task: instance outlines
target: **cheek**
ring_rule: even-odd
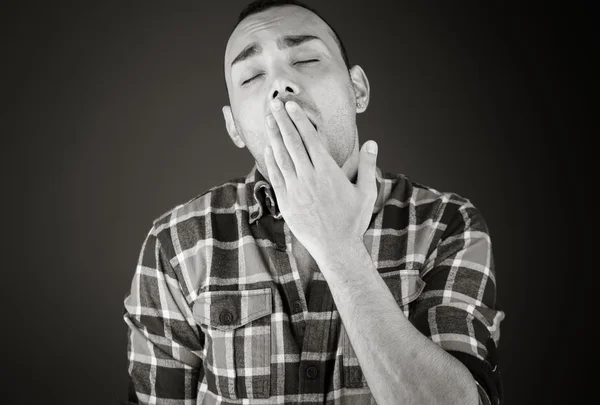
[[[245,136],[252,137],[256,137],[257,134],[262,134],[264,131],[264,126],[260,111],[256,107],[257,103],[250,103],[252,102],[241,105],[234,116],[234,119],[238,128],[243,132]]]
[[[336,93],[329,92],[321,95],[322,104],[321,104],[320,109],[325,123],[325,127],[332,131],[346,131],[354,126],[355,120],[355,107],[346,90],[340,90]]]
[[[347,157],[352,151],[354,145],[356,134],[356,117],[355,102],[353,90],[347,83],[336,83],[335,86],[329,87],[329,91],[319,94],[320,98],[323,102],[321,109],[325,123],[323,137],[333,158],[341,165]]]
[[[316,88],[314,99],[321,101],[321,108],[324,113],[337,114],[342,111],[347,112],[352,110],[350,103],[354,101],[355,102],[353,90],[351,86],[349,86],[348,82],[336,77],[321,83]]]
[[[266,124],[262,116],[263,112],[257,106],[260,104],[251,102],[241,105],[234,116],[234,121],[236,121],[236,126],[246,144],[246,147],[255,158],[262,161],[264,158],[264,148],[267,146],[268,142],[266,131]]]

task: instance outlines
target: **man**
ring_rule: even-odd
[[[500,403],[502,387],[494,354],[504,313],[495,306],[496,285],[489,234],[481,214],[467,199],[421,185],[402,175],[385,174],[376,166],[377,144],[369,140],[360,149],[355,115],[367,109],[370,89],[366,74],[358,65],[350,66],[340,37],[315,11],[296,1],[254,1],[243,11],[226,47],[224,67],[230,105],[222,108],[228,134],[239,148],[247,147],[257,162],[248,175],[211,189],[157,218],[144,242],[130,292],[126,298],[124,318],[129,328],[130,403],[181,404],[459,404]]]

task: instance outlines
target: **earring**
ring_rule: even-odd
[[[357,103],[356,104],[359,109],[364,109],[365,107],[364,103],[361,102],[357,100]]]

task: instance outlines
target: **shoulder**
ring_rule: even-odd
[[[176,205],[154,218],[146,241],[144,250],[148,251],[147,255],[153,256],[155,250],[159,252],[165,271],[172,279],[177,280],[186,297],[194,297],[200,287],[201,281],[206,279],[206,267],[202,259],[204,253],[202,247],[208,244],[214,236],[213,232],[219,227],[214,223],[222,218],[231,219],[229,215],[220,215],[225,213],[232,213],[233,217],[242,204],[237,202],[244,197],[244,178],[237,178],[225,182],[202,192],[187,200]],[[232,221],[225,221],[225,226],[232,227]],[[221,214],[214,217],[214,213]]]
[[[166,232],[170,232],[175,225],[184,224],[183,226],[190,221],[197,222],[211,213],[234,208],[239,204],[239,200],[244,191],[239,189],[244,187],[245,181],[245,177],[240,177],[231,179],[210,188],[188,199],[173,206],[156,217],[152,221],[152,228],[151,233],[158,237]]]
[[[456,192],[447,190],[442,190],[431,185],[423,183],[414,179],[403,173],[395,173],[385,172],[381,174],[382,184],[387,184],[390,190],[388,200],[395,200],[421,207],[426,207],[438,209],[447,209],[456,210],[462,207],[471,207],[473,204],[470,199]]]
[[[485,229],[485,222],[481,213],[470,198],[451,190],[442,190],[432,185],[420,182],[402,173],[383,173],[381,177],[384,184],[389,183],[389,192],[385,199],[385,206],[391,205],[401,207],[407,210],[407,214],[413,216],[415,223],[420,224],[432,221],[451,228],[467,222],[470,227],[479,227]]]

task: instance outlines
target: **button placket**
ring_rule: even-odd
[[[335,327],[334,308],[333,298],[327,284],[324,280],[313,281],[312,287],[309,294],[314,297],[307,302],[310,312],[325,313],[331,312],[332,319],[312,319],[309,317],[307,322],[303,341],[301,359],[301,367],[304,367],[300,381],[300,393],[314,393],[323,391],[327,382],[323,375],[328,372],[328,366],[327,362],[316,361],[309,353],[322,353],[330,350],[330,335]]]
[[[361,388],[367,386],[367,383],[355,352],[352,346],[343,322],[340,322],[340,343],[342,347],[342,361],[341,365],[342,379],[342,386],[348,388]]]

